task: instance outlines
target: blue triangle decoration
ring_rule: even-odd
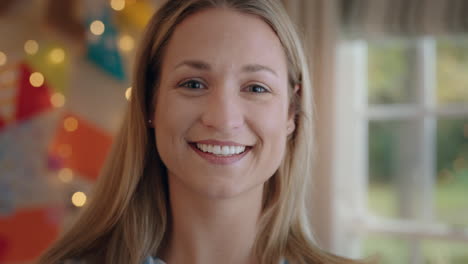
[[[109,7],[102,7],[100,14],[87,20],[87,31],[88,41],[87,56],[89,60],[108,73],[120,81],[124,81],[126,78],[122,59],[117,46],[117,38],[118,32],[111,18],[111,11]],[[105,26],[104,34],[98,36],[91,33],[90,28],[91,23],[96,20],[101,20]]]

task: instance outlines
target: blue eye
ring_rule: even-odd
[[[196,90],[197,89],[201,89],[205,88],[203,83],[199,81],[195,80],[190,80],[181,84],[180,87],[184,87],[190,89]]]
[[[249,92],[258,93],[269,93],[269,90],[266,88],[262,86],[254,84],[255,85],[251,85],[247,87],[247,91]]]

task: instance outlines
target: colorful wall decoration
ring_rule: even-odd
[[[82,206],[86,206],[86,196],[89,195],[112,145],[112,138],[118,128],[128,101],[125,95],[130,89],[131,66],[139,37],[144,27],[161,1],[133,0],[48,0],[22,1],[3,1],[0,5],[0,97],[0,264],[17,263],[32,263],[57,237],[61,230],[71,223]]]

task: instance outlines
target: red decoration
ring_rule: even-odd
[[[44,111],[52,109],[52,106],[50,100],[50,91],[48,87],[46,82],[39,87],[32,86],[29,80],[30,77],[33,72],[26,64],[20,64],[20,74],[19,83],[16,106],[16,122],[20,122],[24,120],[28,119]]]
[[[77,172],[81,175],[89,180],[93,181],[97,178],[112,144],[112,136],[93,125],[89,122],[73,114],[66,114],[63,120],[59,123],[55,138],[53,141],[51,149],[51,155],[61,158],[62,166],[69,168]],[[74,118],[78,123],[77,129],[73,131],[67,131],[64,127],[64,121],[68,118]]]
[[[14,263],[34,260],[36,258],[45,250],[56,237],[59,231],[59,228],[56,222],[50,218],[50,209],[34,209],[32,210],[17,211],[13,216],[5,218],[0,218],[0,259],[1,263]],[[2,257],[2,246],[4,252]]]

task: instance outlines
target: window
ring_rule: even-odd
[[[338,253],[352,256],[380,254],[383,263],[450,263],[455,264],[468,263],[468,38],[426,38],[365,41],[342,41],[338,47],[337,63],[338,67],[337,94],[337,164],[336,170],[339,223],[339,232],[344,234],[335,246]]]

